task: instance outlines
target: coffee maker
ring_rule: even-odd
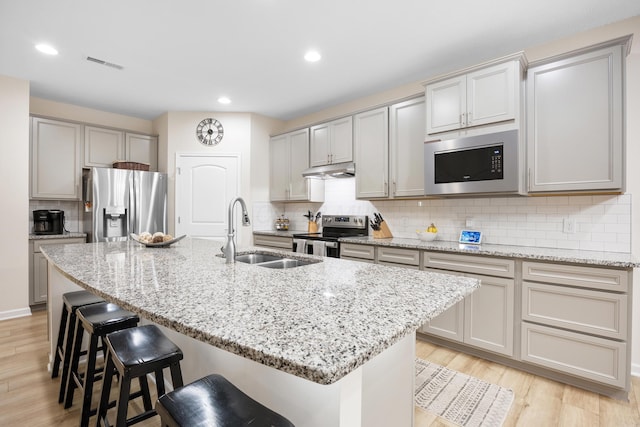
[[[33,232],[37,235],[48,235],[63,234],[64,228],[64,211],[60,210],[33,210]]]

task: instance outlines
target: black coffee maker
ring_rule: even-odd
[[[33,229],[34,234],[39,235],[44,235],[48,234],[52,235],[57,234],[63,234],[64,228],[64,211],[60,210],[33,210],[33,220],[34,224]]]

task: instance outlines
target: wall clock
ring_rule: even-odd
[[[212,118],[206,118],[199,123],[196,128],[196,135],[200,143],[204,144],[209,146],[218,144],[222,140],[224,133],[223,127],[221,123],[217,120]]]

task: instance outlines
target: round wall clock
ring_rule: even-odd
[[[206,118],[200,122],[197,126],[196,131],[196,135],[200,143],[204,144],[209,146],[218,144],[222,140],[224,133],[223,126],[218,120],[211,118]]]

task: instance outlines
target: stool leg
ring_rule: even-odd
[[[55,378],[59,375],[59,371],[61,359],[60,350],[62,349],[67,329],[68,312],[64,303],[63,303],[60,323],[53,365],[51,374],[51,378]]]
[[[84,379],[83,386],[83,401],[81,409],[81,420],[80,425],[83,427],[88,426],[90,415],[91,417],[91,407],[94,379],[98,342],[99,336],[92,334],[91,337],[90,344],[87,356],[88,356]]]
[[[165,394],[165,388],[163,371],[164,370],[160,369],[155,372],[156,383],[157,395],[158,398],[163,395]]]
[[[68,314],[68,320],[69,325],[66,329],[65,334],[65,346],[61,382],[65,384],[65,389],[61,389],[59,397],[59,403],[62,403],[65,397],[66,391],[66,387],[70,370],[71,358],[72,357],[75,334],[74,326],[77,318],[76,312],[73,309],[70,314]],[[81,331],[81,337],[84,335]]]
[[[170,369],[171,373],[173,388],[174,390],[184,385],[179,362],[177,362],[170,365]]]
[[[129,397],[131,382],[130,376],[125,373],[125,374],[121,376],[120,382],[120,386],[119,395],[117,403],[117,411],[116,426],[119,427],[127,425],[126,421],[127,411],[129,401]]]
[[[60,404],[64,399],[64,408],[67,409],[72,406],[73,396],[75,389],[78,387],[73,379],[73,374],[78,370],[83,334],[83,328],[80,326],[79,321],[76,316],[73,338],[73,344],[70,359],[70,365],[66,376],[63,370],[63,382],[67,384],[61,384],[59,399]]]
[[[101,420],[106,417],[109,406],[109,398],[115,367],[110,352],[107,352],[103,374],[103,382],[99,404],[97,412],[97,421],[96,426],[101,427]],[[105,421],[105,425],[109,424]]]

